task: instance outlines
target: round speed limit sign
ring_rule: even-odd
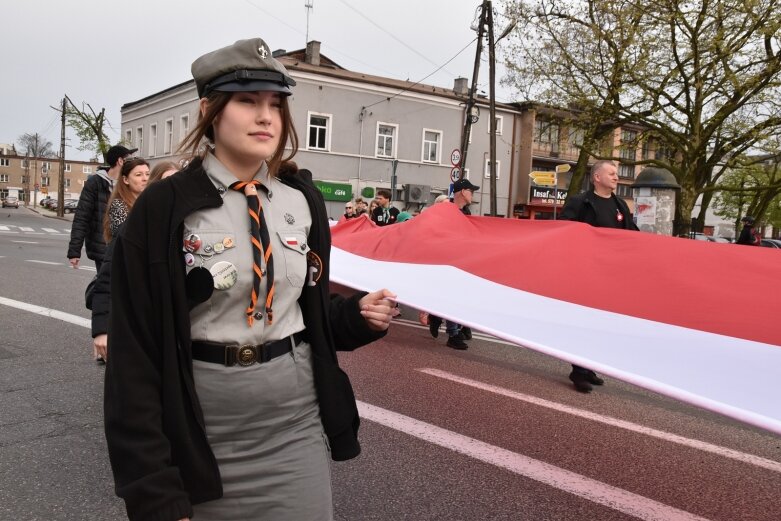
[[[456,166],[457,167],[453,167],[450,174],[450,178],[453,183],[455,183],[460,178],[461,174],[461,170],[460,168]]]
[[[460,164],[462,155],[461,156],[461,151],[458,149],[454,149],[451,154],[451,162],[453,166],[457,166]]]

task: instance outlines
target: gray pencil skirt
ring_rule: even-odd
[[[332,521],[333,515],[330,475],[330,457],[328,445],[321,423],[314,385],[310,346],[303,341],[291,354],[281,356],[267,363],[243,367],[230,367],[194,360],[194,375],[197,392],[204,412],[207,437],[219,465],[224,491],[221,499],[194,506],[195,520],[200,521],[256,521],[261,520]]]

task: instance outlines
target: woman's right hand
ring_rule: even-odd
[[[103,360],[107,360],[107,334],[100,334],[93,338],[93,356],[96,360],[99,356],[103,358]]]

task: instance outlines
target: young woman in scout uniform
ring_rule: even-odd
[[[298,148],[287,99],[295,83],[262,39],[242,40],[197,59],[191,67],[200,98],[200,122],[184,142],[196,155],[184,170],[151,186],[142,194],[115,244],[109,338],[113,350],[107,366],[105,394],[105,428],[117,493],[125,500],[129,519],[173,521],[196,516],[198,520],[279,519],[332,520],[329,459],[348,460],[361,452],[357,439],[359,419],[350,381],[337,365],[336,350],[351,350],[384,336],[390,322],[396,297],[387,289],[346,298],[328,294],[330,235],[324,202],[309,173],[289,161]],[[286,143],[292,151],[284,158]]]

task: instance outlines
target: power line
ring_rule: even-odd
[[[345,0],[340,0],[340,2],[355,12],[376,27],[407,48],[417,55],[436,66],[438,64],[433,61],[402,40],[397,37],[391,32],[382,27],[367,16],[351,5]],[[453,73],[445,71],[452,75]]]
[[[369,108],[380,103],[384,102],[389,101],[414,87],[414,86],[419,84],[440,70],[446,65],[452,61],[468,48],[472,45],[471,44],[477,40],[477,38],[474,38],[464,47],[457,53],[447,61],[432,72],[423,78],[415,82],[411,85],[403,89],[397,93],[392,96],[385,99],[363,107],[363,109]]]

